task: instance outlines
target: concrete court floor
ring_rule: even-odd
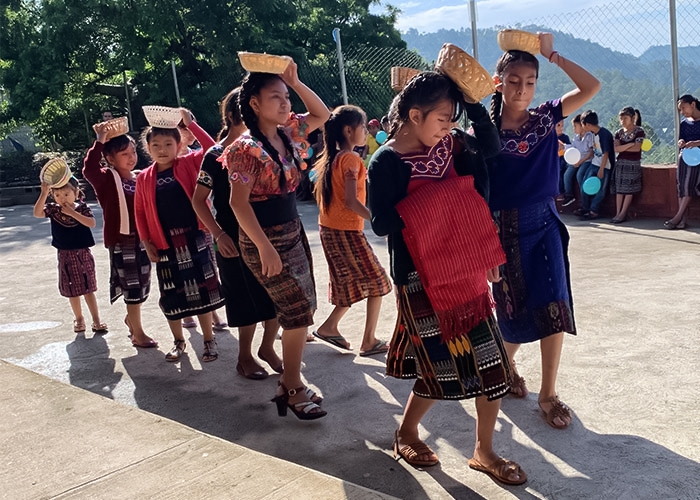
[[[278,417],[269,399],[275,391],[276,378],[253,382],[235,375],[237,343],[235,330],[217,335],[221,358],[213,363],[201,364],[201,332],[191,329],[187,355],[176,365],[162,360],[172,340],[157,303],[157,289],[143,308],[146,328],[161,344],[159,349],[133,349],[125,335],[123,303],[108,304],[108,253],[101,245],[101,212],[95,204],[97,245],[93,250],[97,262],[100,308],[111,332],[105,337],[73,334],[69,302],[58,295],[55,258],[48,222],[32,218],[30,205],[0,208],[0,358],[51,378],[176,421],[259,452],[278,457],[374,490],[405,499],[481,498],[624,499],[700,498],[700,454],[697,437],[700,348],[697,341],[700,312],[697,289],[700,232],[696,226],[683,231],[664,231],[661,220],[635,220],[616,227],[604,221],[581,222],[570,216],[564,217],[571,235],[570,253],[578,336],[566,336],[558,392],[575,413],[573,425],[565,432],[549,428],[538,411],[539,353],[536,345],[524,345],[517,358],[521,374],[527,379],[531,394],[526,400],[504,399],[496,430],[495,451],[521,464],[530,477],[525,487],[503,487],[465,466],[474,445],[474,406],[472,402],[439,402],[423,421],[422,436],[441,458],[441,466],[419,471],[391,458],[391,441],[412,383],[385,377],[382,357],[365,358],[338,351],[321,342],[307,344],[304,375],[324,396],[328,417],[311,423]],[[319,325],[332,308],[326,300],[327,270],[317,233],[315,205],[303,203],[299,207],[314,253],[319,309],[315,317]],[[356,306],[340,325],[355,347],[359,345],[364,319],[364,305]],[[378,330],[383,338],[391,337],[395,320],[394,298],[385,296]],[[385,242],[366,231],[381,260],[388,265]]]

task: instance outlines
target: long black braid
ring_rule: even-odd
[[[279,151],[272,145],[267,137],[260,131],[258,123],[258,118],[254,111],[250,105],[250,101],[253,96],[259,96],[261,90],[267,86],[271,82],[282,79],[277,75],[268,73],[249,73],[243,80],[239,96],[239,105],[242,119],[252,135],[263,144],[263,148],[280,167],[280,177],[279,182],[280,188],[283,192],[286,185],[286,179],[284,167]],[[300,162],[290,139],[284,131],[279,126],[276,131],[284,144],[286,149],[291,152],[293,157],[296,168],[300,169]]]
[[[217,141],[221,141],[228,135],[229,129],[233,126],[239,126],[242,122],[239,105],[239,101],[240,87],[237,87],[230,91],[222,100],[220,107],[220,112],[222,123],[222,128],[217,136]],[[230,112],[231,117],[228,116]]]
[[[391,103],[389,113],[389,138],[394,137],[403,125],[409,121],[409,111],[413,108],[418,108],[426,115],[438,106],[440,102],[446,99],[451,100],[455,106],[455,115],[451,121],[458,121],[464,109],[463,95],[457,86],[448,78],[440,73],[433,71],[425,71],[413,77]]]
[[[527,52],[518,50],[512,50],[504,53],[497,62],[496,69],[496,76],[501,80],[506,69],[510,64],[519,63],[530,64],[534,66],[536,71],[536,79],[539,74],[539,61],[535,56]],[[490,107],[490,116],[500,133],[501,127],[501,117],[503,97],[501,92],[495,91],[492,97]]]

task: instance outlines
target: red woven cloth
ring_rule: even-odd
[[[416,190],[400,202],[396,207],[405,225],[403,236],[422,283],[439,320],[443,341],[449,341],[466,333],[492,314],[493,304],[486,277],[486,271],[502,264],[506,261],[489,209],[485,201],[474,188],[473,176],[464,176],[431,183]]]

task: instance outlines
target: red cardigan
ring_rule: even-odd
[[[141,240],[152,243],[160,250],[168,249],[168,244],[158,217],[156,202],[156,190],[157,170],[155,162],[140,173],[137,178],[135,201],[135,216],[138,233]],[[203,156],[208,149],[215,145],[215,141],[200,127],[193,121],[188,127],[193,133],[200,145],[200,149],[177,158],[173,164],[173,175],[183,188],[188,197],[192,198],[198,177]],[[206,231],[205,227],[200,221],[200,228]]]
[[[116,185],[114,175],[108,169],[101,166],[101,162],[104,144],[96,141],[84,160],[83,176],[92,186],[103,211],[103,238],[105,247],[112,247],[118,242],[120,227],[120,209],[117,189],[122,190],[122,185]],[[134,218],[134,197],[132,193],[124,192],[129,216],[129,228],[131,233],[136,233],[136,226]]]

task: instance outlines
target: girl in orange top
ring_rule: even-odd
[[[315,192],[320,209],[319,222],[320,228],[319,232],[325,256],[329,266],[330,282],[329,298],[335,309],[313,335],[342,349],[350,350],[350,344],[339,332],[338,323],[353,304],[367,298],[367,314],[363,338],[360,348],[360,356],[386,353],[388,349],[387,341],[376,339],[375,332],[381,306],[381,297],[392,291],[388,275],[379,262],[363,232],[364,220],[371,218],[366,203],[366,169],[359,155],[352,150],[356,147],[365,145],[367,139],[366,114],[357,106],[346,105],[335,108],[324,128],[324,151],[319,161],[317,181]]]

